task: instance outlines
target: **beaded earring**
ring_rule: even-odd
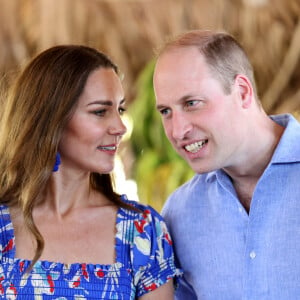
[[[57,151],[56,156],[55,162],[52,172],[54,172],[58,171],[59,167],[59,166],[61,163],[61,158],[59,153]]]

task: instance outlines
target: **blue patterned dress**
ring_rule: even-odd
[[[116,260],[114,264],[108,265],[82,263],[66,264],[58,262],[38,261],[30,273],[26,273],[26,269],[31,264],[29,260],[20,259],[15,257],[14,229],[10,217],[9,210],[6,206],[0,205],[0,253],[1,257],[0,272],[0,299],[32,299],[36,300],[53,299],[59,300],[72,299],[129,299],[136,299],[148,292],[154,290],[181,272],[175,266],[171,240],[165,224],[160,215],[152,208],[133,201],[128,201],[125,196],[121,196],[123,201],[141,209],[142,213],[119,208],[117,213],[115,242],[116,252]]]

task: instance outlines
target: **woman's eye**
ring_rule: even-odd
[[[122,115],[126,112],[126,109],[124,107],[120,107],[119,110],[119,114]]]
[[[94,114],[98,116],[104,116],[104,115],[106,111],[105,109],[103,109],[99,110],[93,111]]]

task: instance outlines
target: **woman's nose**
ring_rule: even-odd
[[[109,133],[113,135],[123,136],[127,131],[127,129],[120,116],[117,116],[114,120],[113,124],[111,125],[109,129]]]

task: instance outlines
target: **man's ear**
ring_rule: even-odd
[[[235,85],[239,94],[241,102],[243,108],[249,108],[253,100],[253,90],[252,85],[250,81],[245,75],[239,74],[238,74],[235,79]]]

